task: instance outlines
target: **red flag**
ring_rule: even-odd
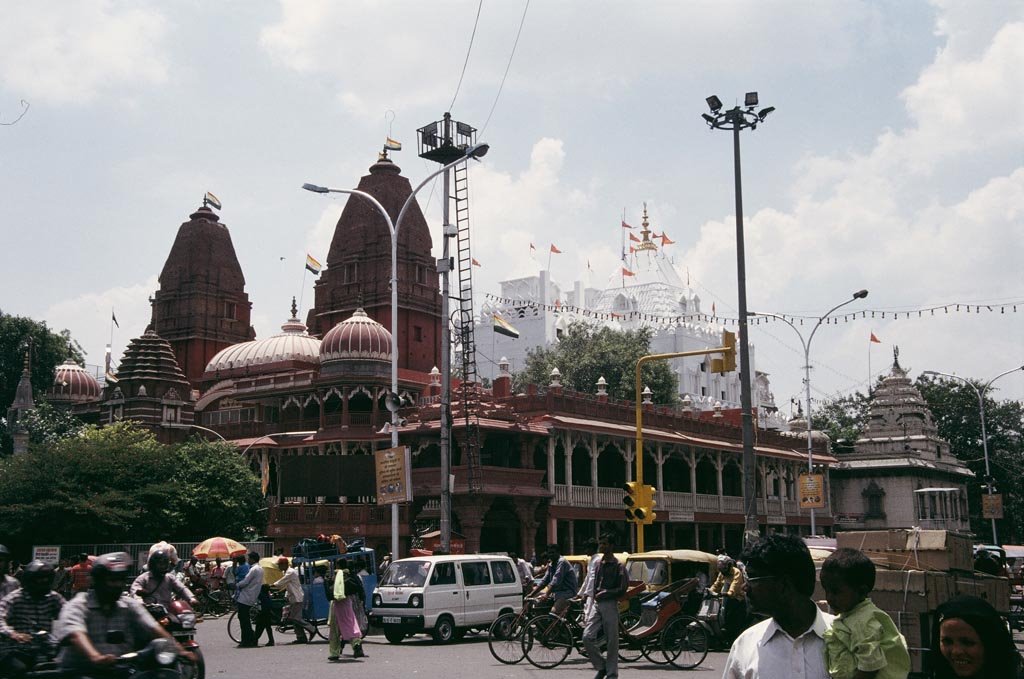
[[[651,235],[653,239],[654,238],[658,238],[662,237],[658,234],[652,231]]]
[[[629,277],[635,276],[635,273],[624,267],[622,269],[622,275],[625,276],[631,276]]]
[[[630,245],[629,250],[630,254],[634,254],[636,251],[634,247]]]
[[[551,244],[550,248],[550,252],[554,254],[562,254],[562,252],[553,244]]]
[[[881,341],[875,336],[873,332],[871,332],[870,335],[870,342],[873,343],[881,343]]]
[[[632,226],[627,223],[624,220],[621,222],[622,228],[628,229],[632,229],[636,228]]]
[[[631,232],[629,235],[629,239],[634,242],[641,242],[641,240],[633,234]]]
[[[668,237],[664,232],[661,236],[663,247],[670,244],[674,244],[675,242]]]
[[[472,258],[472,265],[475,266],[479,267],[482,265],[474,258]]]

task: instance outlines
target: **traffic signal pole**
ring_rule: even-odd
[[[723,335],[723,346],[711,349],[648,355],[643,356],[638,359],[635,370],[635,410],[636,432],[635,463],[635,480],[641,487],[645,485],[643,477],[643,437],[642,414],[642,388],[641,370],[644,363],[675,358],[723,354],[722,363],[714,365],[724,372],[734,370],[736,347],[734,334],[725,331]],[[644,552],[644,523],[634,521],[637,530],[636,537],[637,552]]]

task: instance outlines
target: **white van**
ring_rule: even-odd
[[[445,643],[461,638],[468,629],[486,630],[499,615],[506,612],[519,612],[523,604],[523,587],[513,561],[507,556],[472,554],[405,558],[392,562],[372,596],[372,610],[369,617],[372,624],[382,627],[388,642],[398,643],[408,635],[424,632],[430,632],[436,642]]]

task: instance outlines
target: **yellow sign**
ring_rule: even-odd
[[[826,505],[824,493],[824,476],[821,474],[801,474],[799,477],[799,499],[801,509],[824,509]]]
[[[381,505],[408,502],[412,501],[411,476],[411,455],[408,447],[403,446],[375,451],[376,482],[377,503]]]
[[[1004,519],[1003,510],[1002,494],[982,495],[982,510],[983,518],[988,519]]]

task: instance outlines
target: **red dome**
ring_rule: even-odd
[[[49,400],[53,402],[81,402],[96,401],[100,399],[101,389],[97,379],[70,358],[56,368],[54,382],[48,395]]]
[[[320,347],[320,359],[322,364],[330,361],[347,360],[366,360],[391,362],[392,337],[389,331],[359,308],[347,319],[336,325],[324,335]]]

